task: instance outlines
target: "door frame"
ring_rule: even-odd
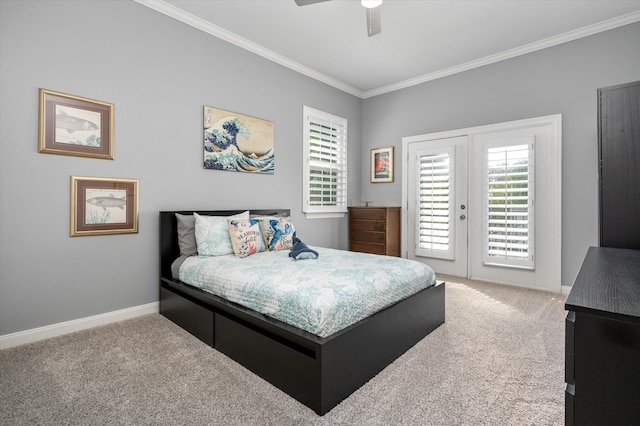
[[[553,222],[555,237],[550,257],[552,260],[549,273],[553,281],[547,288],[557,292],[561,292],[562,220],[562,114],[551,115],[453,130],[410,136],[402,138],[402,166],[401,237],[401,256],[408,258],[408,216],[409,212],[408,181],[409,144],[463,136],[467,136],[469,141],[468,155],[471,155],[474,136],[484,134],[530,127],[543,126],[550,126],[556,144],[553,148],[551,155],[545,156],[544,160],[547,164],[549,169],[553,172],[556,184],[552,190],[550,200],[556,213]]]

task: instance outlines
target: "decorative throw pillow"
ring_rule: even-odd
[[[197,248],[197,244],[195,236],[195,217],[192,215],[185,215],[176,213],[178,241],[181,256],[190,256],[198,254]]]
[[[252,219],[231,219],[227,219],[230,238],[235,256],[241,258],[246,257],[259,252],[265,251],[265,247],[260,228],[260,224],[258,220]]]
[[[261,230],[264,240],[267,249],[272,251],[287,250],[291,249],[293,246],[293,239],[294,227],[289,217],[284,218],[277,218],[261,219],[260,224]]]
[[[211,216],[194,214],[195,220],[195,236],[197,244],[197,251],[200,256],[215,256],[233,254],[233,248],[231,244],[227,222],[227,218],[248,219],[249,215],[249,211],[244,212],[236,215],[226,217],[224,216]]]

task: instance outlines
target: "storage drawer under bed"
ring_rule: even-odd
[[[196,299],[186,294],[161,287],[160,313],[201,340],[266,380],[308,406],[317,406],[317,401],[320,376],[320,360],[319,347],[310,347],[276,334],[242,319],[203,305]]]
[[[184,295],[180,295],[162,287],[160,289],[160,313],[184,329],[210,346],[214,346],[214,314],[211,310],[188,298]]]
[[[295,345],[290,342],[268,334],[263,330],[255,329],[249,324],[242,324],[219,313],[215,313],[215,349],[223,353],[306,405],[312,404],[317,397],[316,392],[319,380],[319,360],[316,353],[310,349]]]

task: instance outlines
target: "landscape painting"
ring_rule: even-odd
[[[204,111],[204,168],[208,169],[265,174],[273,174],[275,166],[274,159],[274,126],[273,122],[245,115],[205,106]]]

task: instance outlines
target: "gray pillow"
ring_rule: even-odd
[[[198,255],[195,234],[195,217],[192,215],[184,215],[176,213],[175,215],[177,220],[177,230],[179,247],[181,256],[187,256]]]

